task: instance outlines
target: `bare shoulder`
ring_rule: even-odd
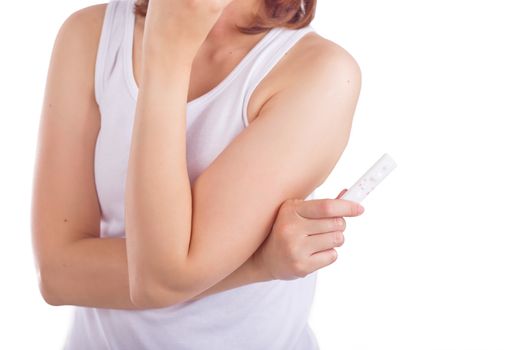
[[[80,54],[88,55],[88,57],[92,57],[98,47],[98,44],[102,28],[107,3],[102,3],[89,6],[79,9],[70,14],[63,22],[57,35],[57,41],[65,42],[69,47],[72,46],[76,49],[81,49]]]
[[[286,71],[291,74],[286,74],[287,84],[300,83],[301,79],[307,79],[315,76],[319,79],[339,79],[346,78],[347,82],[355,86],[360,86],[361,80],[361,71],[358,63],[354,57],[344,48],[338,44],[314,32],[307,34],[289,51],[287,61],[283,63],[287,65]]]
[[[100,3],[81,8],[75,11],[68,16],[64,23],[69,26],[78,30],[100,29],[102,23],[104,18],[106,8],[108,4],[106,3]]]
[[[329,86],[353,89],[356,99],[361,87],[361,70],[355,58],[344,48],[338,44],[320,35],[316,32],[311,32],[306,34],[292,47],[272,70],[263,80],[256,89],[248,107],[249,120],[251,121],[257,117],[266,103],[274,96],[285,89],[314,84],[318,86]]]
[[[76,91],[75,98],[81,98],[81,96],[91,96],[87,101],[96,106],[94,86],[94,81],[96,60],[99,44],[107,3],[102,4],[97,4],[81,8],[71,13],[62,23],[55,38],[52,51],[48,75],[49,79],[48,89],[52,91],[56,91],[64,88],[64,82],[59,79],[66,76],[80,83]]]

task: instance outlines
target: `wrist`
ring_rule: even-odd
[[[184,52],[181,50],[174,50],[166,48],[153,48],[151,49],[144,47],[143,51],[142,68],[143,74],[149,74],[157,72],[160,73],[168,73],[173,72],[179,74],[187,72],[190,75],[193,62],[195,56],[188,52]]]
[[[151,54],[143,58],[142,63],[142,72],[140,84],[140,89],[143,90],[153,89],[157,98],[160,93],[171,96],[171,100],[175,95],[184,94],[185,102],[187,97],[191,76],[191,64],[188,59],[181,57],[174,57]]]
[[[276,278],[274,278],[264,262],[259,252],[255,252],[250,258],[250,262],[253,270],[255,278],[257,282],[262,282],[274,280]]]
[[[191,66],[200,46],[193,44],[187,40],[170,38],[170,40],[159,35],[159,36],[145,38],[143,39],[142,50],[143,60],[161,60],[169,62],[174,61],[180,64],[184,64],[186,66]]]

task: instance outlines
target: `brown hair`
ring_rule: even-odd
[[[249,27],[236,26],[239,31],[245,34],[257,34],[266,31],[275,27],[284,27],[292,29],[299,29],[308,25],[314,18],[316,6],[316,0],[261,0],[264,4],[262,13],[258,12],[254,17]],[[135,14],[146,17],[149,0],[136,0],[134,7]]]

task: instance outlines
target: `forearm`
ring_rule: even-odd
[[[122,309],[140,309],[131,302],[129,288],[129,283],[125,239],[119,238],[86,238],[74,242],[63,248],[52,265],[52,270],[45,271],[47,276],[46,287],[46,293],[51,300],[53,305],[73,305],[91,307]]]
[[[51,289],[49,292],[52,296],[53,305],[73,305],[91,307],[134,310],[143,308],[138,307],[131,302],[129,286],[129,281],[125,239],[119,238],[86,238],[73,243],[65,249],[54,271],[49,274],[52,278],[47,287]],[[221,281],[200,294],[187,300],[193,300],[248,284],[270,280],[271,278],[252,256],[252,257],[236,270]]]
[[[254,283],[269,281],[273,279],[257,259],[256,255],[252,255],[247,261],[243,263],[240,267],[218,283],[199,294],[191,297],[189,300],[196,300],[209,295],[240,287],[246,285]]]
[[[192,195],[186,160],[186,105],[191,67],[186,59],[179,59],[178,54],[155,53],[144,51],[143,68],[141,85],[137,101],[126,185],[125,213],[126,221],[131,293],[139,298],[149,287],[157,284],[177,289],[182,285],[182,278],[190,244],[192,209]]]

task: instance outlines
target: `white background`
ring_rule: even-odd
[[[347,218],[346,242],[339,250],[339,261],[319,272],[317,290],[310,321],[323,350],[430,349],[525,349],[525,188],[524,184],[525,116],[525,23],[520,1],[413,0],[341,1],[320,0],[313,25],[318,33],[344,47],[359,62],[363,77],[362,90],[347,151],[319,192],[320,196],[334,198],[342,188],[348,187],[386,151],[398,162],[398,168],[362,202],[367,212],[356,218]],[[69,322],[70,306],[48,306],[39,295],[30,239],[30,200],[37,132],[50,53],[58,29],[67,16],[78,9],[98,2],[87,0],[60,1],[6,1],[2,6],[0,84],[1,111],[0,126],[0,211],[3,242],[0,246],[0,316],[2,349],[60,349]]]

